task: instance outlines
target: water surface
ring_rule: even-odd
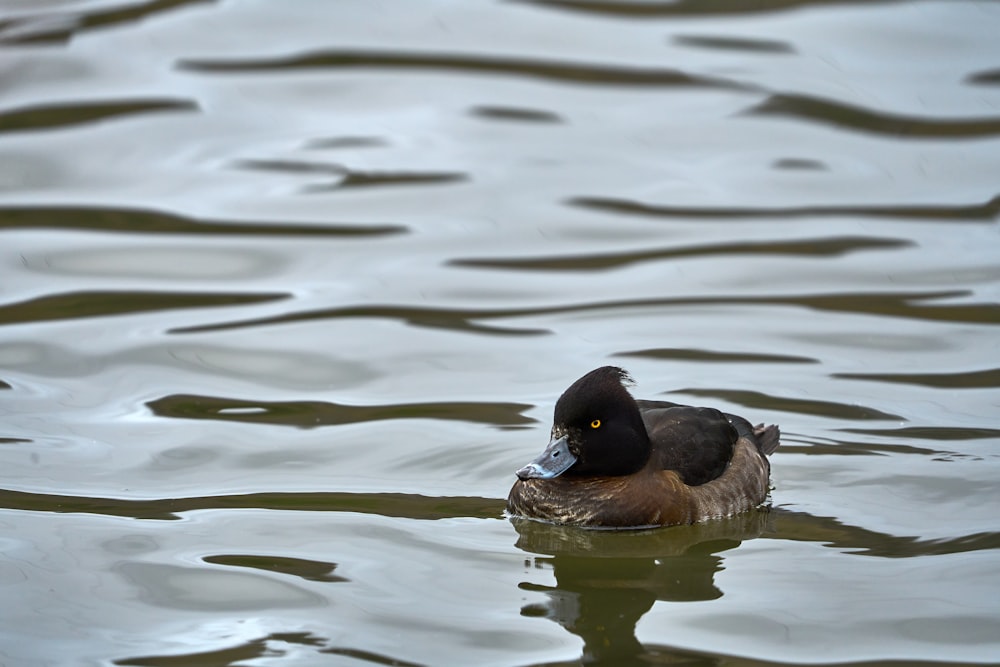
[[[970,665],[1000,662],[1000,425],[998,210],[1000,206],[1000,3],[989,1],[601,2],[586,0],[412,2],[48,0],[4,3],[0,11],[0,595],[1,665],[750,665]],[[513,473],[545,445],[553,403],[584,372],[610,362],[632,371],[637,396],[709,405],[782,427],[770,510],[694,527],[623,533],[595,532],[510,521],[501,514]]]

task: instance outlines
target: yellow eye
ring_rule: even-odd
[[[601,420],[597,419],[594,419],[590,424],[591,428],[596,429],[600,427],[601,425]]]

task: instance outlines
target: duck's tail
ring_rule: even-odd
[[[761,451],[766,455],[770,455],[780,446],[780,428],[776,425],[769,425],[759,424],[753,428],[754,435]]]

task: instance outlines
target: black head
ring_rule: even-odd
[[[558,400],[555,407],[552,434],[553,440],[564,437],[569,451],[577,461],[562,474],[568,476],[614,476],[631,474],[641,469],[650,457],[650,442],[639,409],[626,387],[632,380],[628,373],[621,368],[605,366],[586,374],[570,386]]]

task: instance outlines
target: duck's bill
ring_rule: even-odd
[[[531,479],[550,479],[558,476],[570,468],[578,458],[572,454],[569,448],[569,444],[566,435],[558,438],[553,438],[540,456],[516,472],[517,477],[522,480]]]

